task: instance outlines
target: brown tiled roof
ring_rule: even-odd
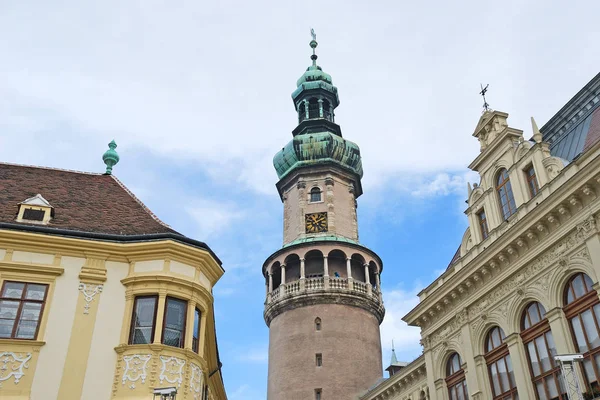
[[[39,193],[54,207],[54,215],[47,226],[52,228],[115,235],[140,235],[170,233],[178,233],[162,222],[147,208],[114,176],[29,166],[0,163],[0,223],[20,224],[15,221],[18,211],[19,203]],[[19,223],[26,226],[31,224]]]

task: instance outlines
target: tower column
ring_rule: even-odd
[[[323,257],[324,273],[324,288],[327,289],[329,288],[329,276],[328,261],[328,257],[326,256]]]
[[[323,99],[319,98],[321,99],[318,99],[319,107],[319,114],[320,118],[323,118]]]
[[[351,258],[349,257],[347,257],[346,263],[347,271],[348,289],[351,290],[354,288],[352,275],[351,270]]]
[[[306,259],[302,258],[300,260],[300,290],[303,291],[305,290],[305,260]]]
[[[272,273],[270,270],[268,274],[269,280],[269,292],[270,294],[273,290],[273,280]]]
[[[372,295],[372,286],[370,281],[369,270],[369,264],[367,263],[364,264],[365,278],[365,282],[367,285],[367,293],[368,295]]]
[[[285,285],[286,281],[286,264],[281,264],[281,285]]]

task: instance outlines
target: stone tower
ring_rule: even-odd
[[[293,139],[274,156],[274,165],[280,181],[276,185],[284,206],[283,247],[271,255],[262,265],[267,287],[264,318],[270,329],[268,392],[268,400],[351,400],[374,384],[382,375],[381,343],[379,326],[384,315],[380,286],[381,260],[374,252],[359,243],[356,206],[356,200],[362,193],[361,178],[363,173],[360,152],[357,145],[343,138],[340,127],[336,124],[334,111],[339,104],[338,92],[331,79],[316,63],[316,37],[313,32],[311,65],[298,81],[292,97],[298,117],[298,126],[292,131]]]

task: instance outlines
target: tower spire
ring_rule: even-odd
[[[316,34],[313,28],[311,28],[311,33],[312,39],[310,43],[310,47],[312,48],[313,52],[312,56],[311,54],[312,65],[315,66],[316,66],[316,61],[318,57],[316,54],[316,47],[318,46],[318,42],[316,40]]]
[[[391,358],[390,365],[394,365],[398,363],[397,357],[395,351],[394,345],[394,341],[392,339],[392,353]]]

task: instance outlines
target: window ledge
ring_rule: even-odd
[[[14,339],[0,338],[0,348],[6,346],[29,347],[43,347],[47,342],[43,341],[24,339]]]

